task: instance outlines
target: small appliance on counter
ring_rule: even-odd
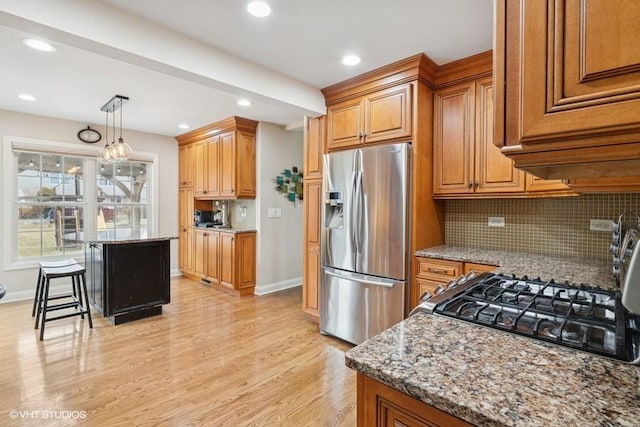
[[[194,210],[194,226],[199,227],[215,227],[216,224],[215,219],[215,211],[205,210]]]
[[[214,216],[215,228],[232,228],[229,219],[229,202],[226,200],[222,200],[220,201],[215,201],[216,210]]]

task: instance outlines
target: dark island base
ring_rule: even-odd
[[[120,314],[115,316],[108,317],[108,319],[113,325],[117,325],[122,324],[141,319],[156,316],[162,314],[162,306],[156,306],[147,308]]]
[[[170,260],[169,239],[146,240],[119,242],[87,243],[86,248],[87,277],[90,301],[96,309],[114,325],[121,324],[136,320],[162,314],[162,304],[170,304],[170,282],[169,278]]]

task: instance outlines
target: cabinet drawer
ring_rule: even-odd
[[[497,266],[481,264],[469,263],[465,263],[464,266],[464,275],[466,275],[473,271],[477,274],[481,273],[482,272],[490,272],[498,268]]]
[[[447,282],[452,279],[458,277],[462,272],[464,263],[460,262],[426,258],[417,258],[417,277],[431,279],[437,281]]]

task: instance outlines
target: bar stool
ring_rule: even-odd
[[[34,317],[36,312],[36,307],[41,304],[43,289],[44,279],[42,273],[42,268],[52,268],[65,267],[70,265],[79,264],[73,259],[62,259],[64,260],[48,261],[43,261],[39,263],[39,270],[36,290],[35,293],[32,311],[32,317]],[[75,296],[75,286],[73,295]],[[37,329],[37,323],[36,326]]]
[[[39,303],[36,321],[36,329],[38,326],[38,320],[42,312],[42,323],[40,333],[40,340],[43,340],[45,326],[46,322],[80,315],[84,320],[84,315],[87,315],[90,328],[93,328],[89,304],[88,294],[86,284],[85,268],[76,263],[72,265],[61,267],[48,267],[42,268],[43,282],[44,292],[41,299],[41,306]],[[48,305],[50,300],[61,298],[61,296],[57,296],[49,297],[50,283],[51,279],[64,277],[71,277],[74,293],[66,296],[74,301],[52,305]],[[75,308],[79,310],[47,319],[47,312],[69,308]]]

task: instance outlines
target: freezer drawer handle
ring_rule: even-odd
[[[354,277],[353,279],[361,283],[389,288],[393,288],[395,284],[375,281],[372,281],[360,278]],[[327,270],[324,271],[328,275],[342,279],[351,279],[348,277],[346,277],[342,275],[337,274]]]

